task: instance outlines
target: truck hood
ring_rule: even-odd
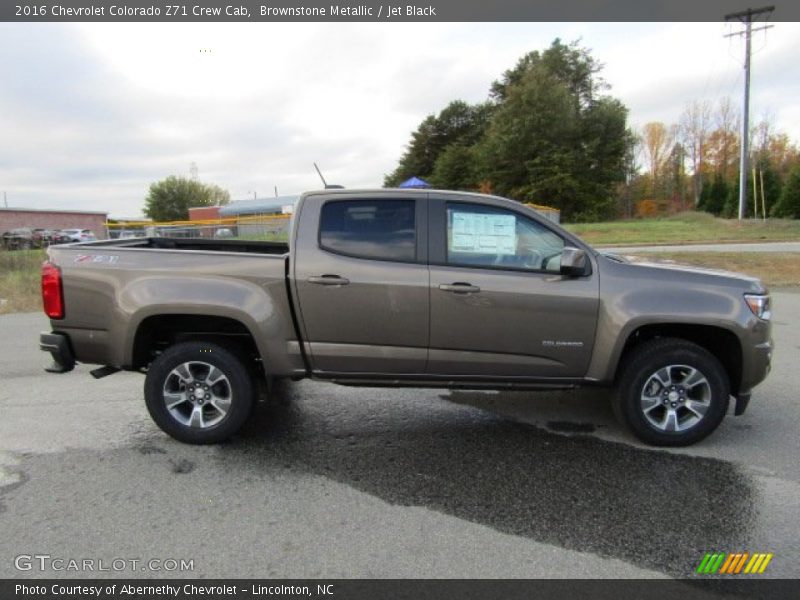
[[[728,286],[740,286],[743,290],[754,293],[767,293],[767,288],[758,278],[741,273],[723,270],[681,264],[670,260],[660,261],[654,257],[648,257],[620,255],[609,252],[604,252],[600,254],[610,260],[627,265],[640,273],[642,269],[650,271],[666,271],[675,275],[676,281],[683,277],[694,282],[704,277],[711,284],[715,279],[717,283]]]

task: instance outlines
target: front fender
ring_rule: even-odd
[[[619,273],[619,280],[615,281],[617,274],[612,267],[612,275],[600,279],[602,287],[595,350],[587,374],[588,379],[604,383],[612,382],[627,341],[633,333],[642,327],[650,325],[671,325],[712,327],[725,330],[737,338],[742,348],[746,347],[744,337],[753,318],[742,299],[742,290],[696,278],[679,281],[656,275],[643,269],[638,271],[640,278],[632,280],[630,272]]]

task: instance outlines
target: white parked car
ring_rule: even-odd
[[[214,239],[220,239],[231,238],[235,236],[231,228],[218,228],[214,234]]]
[[[93,231],[88,229],[65,229],[60,232],[65,236],[69,238],[69,242],[77,242],[96,241],[97,238]]]

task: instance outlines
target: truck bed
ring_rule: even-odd
[[[287,345],[296,344],[286,279],[289,249],[286,243],[255,241],[150,237],[51,246],[48,250],[49,261],[59,268],[63,282],[64,316],[52,324],[57,331],[69,337],[78,361],[124,368],[140,368],[143,360],[136,349],[137,339],[142,340],[142,327],[151,337],[194,315],[205,315],[217,320],[211,324],[237,322],[239,328],[247,328],[264,356],[277,366],[278,372],[293,374],[296,363],[302,367],[301,357],[287,353]]]

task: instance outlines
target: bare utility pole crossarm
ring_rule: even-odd
[[[774,5],[760,8],[745,10],[725,15],[725,21],[737,20],[745,25],[745,30],[725,36],[740,35],[745,35],[745,60],[744,64],[745,74],[742,126],[740,166],[739,191],[739,202],[738,217],[741,221],[744,217],[748,177],[749,139],[749,101],[751,58],[751,40],[753,32],[770,28],[771,25],[760,27],[754,30],[752,26],[754,18],[763,15],[769,16],[775,9]]]

